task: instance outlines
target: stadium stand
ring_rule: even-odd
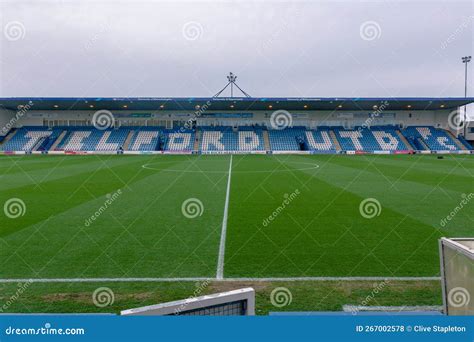
[[[403,143],[396,133],[394,128],[386,127],[375,127],[371,129],[361,127],[350,130],[339,127],[333,129],[343,150],[352,151],[387,151],[408,150],[407,146]]]
[[[130,142],[128,150],[135,151],[153,151],[159,149],[160,129],[158,128],[154,129],[150,129],[136,128],[130,127],[129,129],[134,131],[132,138]]]
[[[282,130],[270,130],[269,133],[270,146],[273,151],[292,151],[303,150],[307,149],[307,144],[305,139],[306,135],[306,127],[294,127],[292,128],[286,128]]]
[[[116,129],[99,130],[92,128],[87,128],[79,127],[77,128],[67,127],[68,133],[57,148],[57,150],[72,151],[116,151],[123,147],[128,134],[129,130],[124,128]]]
[[[461,136],[455,137],[451,132],[431,126],[406,127],[403,131],[396,126],[355,127],[350,130],[342,127],[319,127],[313,130],[300,126],[276,130],[268,130],[262,126],[241,126],[237,127],[221,126],[217,127],[205,126],[199,127],[195,130],[185,129],[166,129],[162,127],[124,127],[113,129],[100,130],[92,127],[63,127],[59,126],[52,129],[44,127],[21,127],[11,133],[0,147],[1,151],[97,151],[112,151],[126,150],[130,151],[209,152],[227,152],[278,151],[309,151],[317,153],[335,153],[339,151],[361,151],[365,152],[384,151],[408,151],[413,150],[430,151],[451,151],[470,150],[474,148]]]
[[[419,149],[437,151],[458,151],[462,149],[458,145],[448,133],[444,130],[435,128],[431,126],[418,126],[414,127],[408,127],[402,132],[407,138],[410,141]]]
[[[332,152],[330,151],[336,152],[336,146],[333,142],[331,138],[330,131],[329,129],[324,129],[320,128],[319,130],[311,131],[306,131],[305,134],[306,142],[309,150],[318,151],[323,151]]]
[[[473,146],[471,146],[471,145],[464,137],[460,135],[459,137],[458,135],[458,140],[465,146],[467,150],[473,150]]]
[[[262,128],[240,127],[235,129],[231,127],[201,127],[202,134],[200,150],[205,152],[212,151],[264,151]]]
[[[50,129],[43,127],[24,127],[18,129],[12,139],[4,143],[0,148],[0,150],[5,151],[23,151],[27,152],[39,150],[48,150],[51,146],[54,141],[59,135],[61,131],[60,129]]]
[[[162,150],[176,152],[188,152],[192,151],[194,143],[195,137],[195,131],[191,130],[182,130],[179,129],[175,130],[162,130],[162,138],[161,142],[163,147]]]
[[[396,131],[396,127],[386,126],[375,126],[370,129],[365,127],[357,127],[351,130],[345,129],[341,127],[336,127],[332,129],[336,134],[337,138],[340,143],[343,150],[363,151],[367,151],[371,152],[376,151],[392,151],[409,150],[410,148],[401,140]]]

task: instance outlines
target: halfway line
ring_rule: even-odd
[[[231,155],[229,166],[228,177],[227,187],[223,218],[222,225],[221,237],[220,241],[218,261],[216,276],[217,279],[223,279],[224,269],[225,246],[226,240],[226,235],[228,216],[228,209],[230,194],[231,177],[232,169],[232,165],[233,155]]]

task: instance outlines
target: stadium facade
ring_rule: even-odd
[[[210,98],[0,98],[0,153],[7,154],[43,153],[56,154],[121,153],[127,154],[160,153],[344,153],[350,154],[367,153],[473,153],[474,125],[463,122],[462,107],[474,102],[474,98],[288,98],[214,97]]]

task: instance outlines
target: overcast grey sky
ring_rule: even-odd
[[[474,16],[472,1],[336,1],[95,1],[1,1],[0,14],[2,33],[0,39],[0,55],[1,69],[0,96],[69,96],[73,97],[138,96],[212,96],[226,83],[225,75],[231,70],[238,75],[238,82],[251,96],[294,97],[464,96],[464,71],[461,56],[473,54],[473,38]],[[470,69],[470,95],[474,96],[473,78],[474,60]]]

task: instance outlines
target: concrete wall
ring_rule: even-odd
[[[0,109],[0,136],[6,136],[12,127],[15,127],[17,119],[17,113],[13,111],[5,109]]]
[[[466,139],[469,141],[474,141],[474,121],[470,122],[466,128]]]

